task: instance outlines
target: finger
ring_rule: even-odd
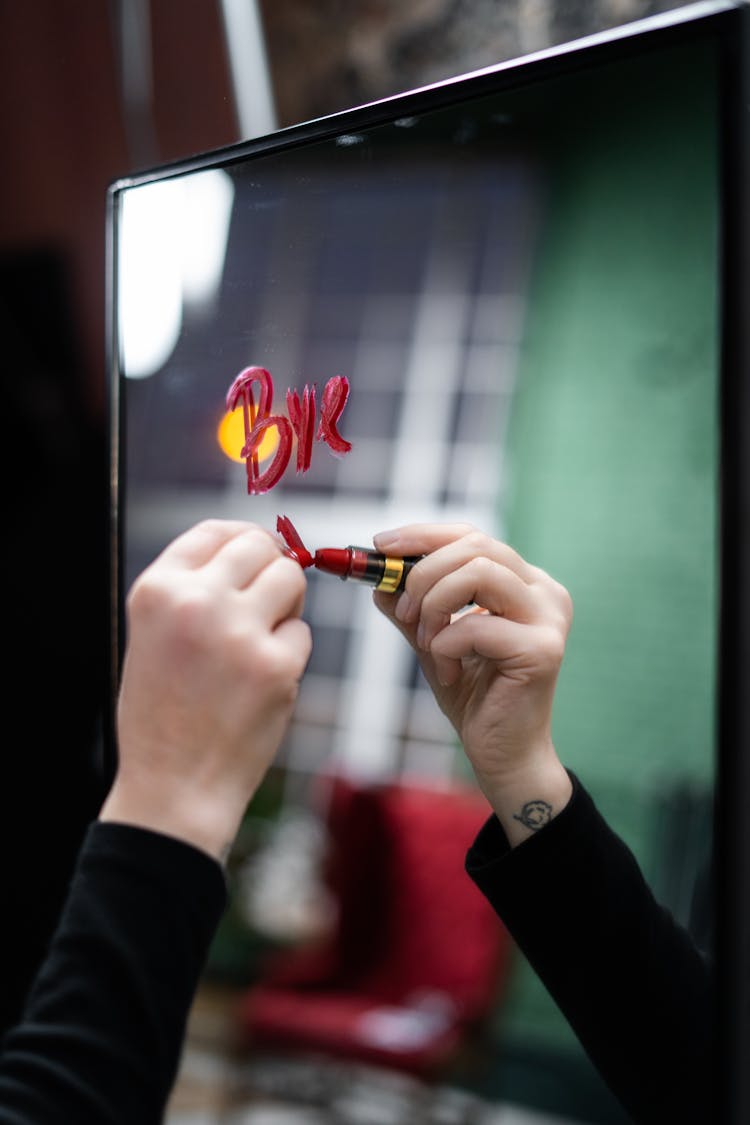
[[[430,643],[422,657],[430,661],[434,669],[434,673],[440,685],[444,687],[452,685],[458,680],[463,670],[463,660],[465,656],[476,656],[477,654],[467,648],[467,652],[460,652],[456,655],[443,652],[439,644]],[[453,616],[451,624],[455,623],[462,616],[471,614],[491,617],[487,610],[475,605],[464,609],[461,613]],[[438,636],[442,636],[442,632]]]
[[[243,589],[243,601],[250,607],[255,618],[269,630],[274,630],[287,619],[300,617],[303,610],[307,584],[305,573],[296,562],[277,552],[276,557],[261,569],[254,581]]]
[[[433,638],[469,603],[474,603],[495,615],[509,618],[524,623],[532,622],[539,617],[539,605],[533,589],[507,567],[484,556],[470,559],[456,570],[452,570],[433,584],[421,600],[418,631],[418,641],[421,648],[429,648]]]
[[[226,540],[205,564],[206,573],[224,585],[241,590],[251,585],[268,565],[282,557],[281,547],[270,533],[255,525],[246,525],[242,531]]]
[[[461,660],[447,657],[439,653],[429,655],[431,660],[436,680],[441,687],[449,687],[458,681],[463,671],[463,665]]]
[[[451,686],[461,677],[464,660],[472,658],[488,659],[501,666],[503,674],[510,674],[515,666],[520,667],[522,658],[529,644],[528,626],[494,616],[478,608],[475,612],[462,615],[435,637],[430,647],[430,654],[438,681],[444,687]]]
[[[412,524],[390,531],[378,533],[373,539],[377,549],[386,553],[402,555],[422,555],[430,556],[444,548],[453,547],[460,551],[461,556],[465,558],[484,553],[506,565],[526,581],[533,581],[537,568],[531,566],[509,545],[482,532],[469,524]],[[425,565],[429,559],[422,559],[419,565],[422,574],[430,574],[430,568]],[[458,548],[458,544],[463,544],[463,548]]]
[[[460,616],[432,641],[431,652],[436,660],[447,658],[457,662],[473,656],[491,660],[501,665],[504,673],[510,676],[514,671],[521,675],[527,675],[533,670],[537,672],[555,670],[559,667],[564,649],[564,637],[559,629],[546,625],[526,625],[479,611]]]
[[[472,531],[437,548],[425,556],[411,571],[412,582],[407,586],[412,597],[419,598],[442,576],[458,569],[474,558],[485,558],[502,565],[524,582],[530,583],[535,580],[537,573],[515,550],[505,543],[477,530]]]
[[[396,541],[399,548],[410,552],[431,548],[409,573],[404,591],[396,608],[398,618],[407,623],[414,623],[419,617],[421,601],[427,591],[439,580],[474,558],[483,557],[501,564],[527,583],[538,581],[540,573],[537,568],[531,566],[510,546],[473,528],[466,530],[467,525],[414,525]],[[454,536],[446,542],[442,541],[448,536]]]
[[[208,519],[200,522],[176,537],[160,554],[157,558],[192,568],[197,568],[208,563],[224,545],[236,536],[243,534],[256,525],[241,521],[212,519]]]
[[[301,679],[307,666],[312,650],[312,634],[309,625],[299,617],[290,617],[280,623],[274,631],[274,638],[284,646],[287,656],[292,661],[292,670],[297,680]]]
[[[426,554],[470,533],[475,530],[472,525],[460,523],[454,524],[410,524],[377,533],[373,538],[374,545],[379,551],[397,555]]]

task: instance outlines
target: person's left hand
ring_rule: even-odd
[[[227,853],[247,804],[270,766],[287,726],[311,649],[310,627],[300,618],[307,583],[302,568],[283,554],[277,540],[259,526],[235,521],[206,520],[177,537],[135,581],[127,598],[129,632],[118,703],[118,772],[99,819],[127,821],[178,836],[219,857]]]

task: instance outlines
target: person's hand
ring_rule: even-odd
[[[128,636],[118,702],[117,726],[119,759],[117,775],[99,818],[149,827],[185,840],[220,858],[225,857],[249,801],[270,766],[287,726],[311,649],[310,627],[300,619],[307,585],[299,564],[284,556],[276,539],[258,526],[241,522],[206,520],[176,538],[135,581],[127,597]]]
[[[551,729],[554,690],[572,618],[572,603],[567,590],[542,570],[529,564],[509,546],[467,525],[409,525],[373,537],[377,550],[398,556],[426,555],[409,573],[403,594],[374,593],[375,605],[393,621],[418,653],[420,664],[440,706],[454,726],[481,786],[514,844],[542,826],[566,804],[571,792],[571,782],[555,753]]]

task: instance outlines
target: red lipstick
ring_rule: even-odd
[[[316,550],[314,555],[306,548],[294,526],[287,516],[278,516],[276,529],[285,541],[285,553],[296,560],[303,568],[314,567],[319,570],[339,577],[365,583],[385,592],[395,593],[403,590],[409,571],[423,556],[405,557],[389,556],[370,548],[351,546],[344,548],[324,548]]]
[[[338,548],[325,548],[316,550],[312,564],[318,570],[368,584],[386,592],[395,593],[403,590],[409,571],[422,556],[402,558],[383,554],[373,549],[353,546],[342,549]]]

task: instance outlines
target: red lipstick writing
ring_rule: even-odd
[[[286,396],[288,417],[273,412],[273,379],[268,369],[251,365],[239,373],[232,383],[226,396],[226,409],[231,412],[242,406],[245,442],[240,453],[246,464],[248,495],[269,492],[280,480],[287,468],[291,456],[293,439],[297,439],[296,471],[304,473],[310,468],[313,442],[324,442],[335,456],[342,456],[351,450],[351,443],[342,437],[337,427],[349,395],[349,383],[345,376],[334,376],[327,381],[321,398],[319,423],[316,432],[316,385],[305,385],[302,396],[295,389],[287,389]],[[265,434],[272,426],[276,428],[279,439],[275,454],[267,469],[260,471],[258,451]],[[258,400],[257,406],[253,386],[257,384]]]

